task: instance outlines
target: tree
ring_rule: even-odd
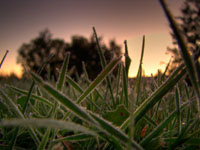
[[[51,34],[49,30],[45,30],[40,32],[39,36],[34,39],[28,43],[22,44],[18,51],[19,53],[18,59],[18,63],[24,64],[27,67],[33,71],[37,71],[41,65],[43,60],[51,54],[55,55],[49,63],[50,69],[50,73],[54,78],[58,78],[59,69],[61,66],[65,56],[66,52],[70,52],[71,54],[68,68],[70,69],[75,68],[75,70],[71,75],[74,79],[76,76],[76,74],[80,75],[83,73],[82,62],[85,62],[87,73],[88,71],[89,78],[93,80],[100,72],[102,69],[98,52],[96,41],[94,35],[93,35],[88,39],[82,36],[72,36],[71,43],[66,43],[65,41],[58,39],[53,39]],[[109,47],[102,42],[102,38],[99,38],[99,42],[104,53],[107,63],[112,59],[112,55],[113,57],[121,55],[121,48],[114,40],[110,40]],[[48,67],[47,69],[46,67],[41,76],[47,78]]]
[[[179,22],[180,28],[182,32],[185,37],[189,47],[189,49],[191,53],[192,54],[198,51],[199,51],[200,39],[200,0],[185,0],[184,4],[181,10],[181,16],[177,17],[177,18]],[[167,52],[171,54],[173,58],[172,63],[170,71],[171,71],[179,64],[183,61],[179,51],[178,48],[169,48],[168,47]],[[172,32],[173,44],[176,45],[177,45],[177,43],[174,35]]]

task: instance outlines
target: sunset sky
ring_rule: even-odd
[[[20,75],[22,70],[21,66],[17,63],[17,51],[22,44],[30,42],[30,40],[38,36],[39,32],[47,28],[52,32],[54,38],[64,39],[66,42],[70,42],[70,37],[73,35],[82,35],[89,38],[92,33],[92,28],[94,25],[99,36],[103,36],[105,43],[114,38],[118,44],[120,44],[124,51],[124,45],[123,47],[124,40],[127,40],[129,52],[132,60],[129,76],[132,77],[136,75],[140,58],[143,34],[146,36],[146,41],[143,66],[145,70],[145,75],[155,74],[158,69],[164,69],[170,58],[170,55],[165,54],[167,46],[172,46],[172,42],[170,34],[170,29],[168,23],[160,6],[158,0],[72,0],[11,0],[0,0],[0,61],[8,48],[9,52],[5,61],[0,70],[0,74],[8,74],[12,72]],[[184,0],[166,0],[174,15],[180,15],[180,9]]]

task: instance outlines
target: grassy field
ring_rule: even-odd
[[[59,75],[58,81],[44,81],[39,75],[45,65],[48,64],[50,57],[46,59],[37,74],[30,71],[31,79],[26,79],[20,80],[14,77],[0,79],[0,149],[12,149],[21,150],[28,149],[32,150],[36,149],[40,150],[47,149],[66,149],[70,150],[75,149],[91,150],[96,149],[98,150],[131,149],[141,150],[146,149],[151,150],[175,149],[196,150],[200,149],[200,126],[199,114],[200,88],[198,72],[198,63],[196,55],[190,56],[188,51],[187,44],[182,36],[174,19],[163,0],[160,0],[161,4],[174,33],[177,38],[178,43],[184,62],[178,66],[170,76],[166,75],[168,66],[163,74],[159,73],[156,78],[145,78],[142,74],[142,66],[145,42],[145,36],[143,39],[143,44],[141,47],[141,58],[137,76],[134,80],[128,79],[128,71],[130,63],[127,46],[125,41],[125,63],[121,63],[122,57],[114,58],[108,65],[99,46],[99,54],[103,70],[93,82],[89,80],[86,69],[84,69],[84,74],[76,81],[72,80],[68,75],[67,67],[69,62],[70,53],[67,53]],[[186,75],[189,75],[193,87],[188,87],[184,80]],[[110,74],[117,66],[118,72],[116,77]],[[94,32],[98,45],[98,38],[94,27]]]

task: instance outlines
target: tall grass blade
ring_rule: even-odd
[[[197,98],[199,110],[200,112],[200,88],[198,82],[199,81],[197,77],[198,74],[193,61],[189,53],[189,50],[186,42],[174,18],[166,4],[165,0],[160,0],[161,6],[162,6],[165,13],[167,17],[174,34],[175,34],[176,40],[177,38],[178,45],[180,49],[180,51],[182,55],[184,62],[186,66],[186,68],[189,74],[190,79],[195,91]]]
[[[9,51],[7,50],[4,56],[1,61],[0,66],[0,70],[1,68],[1,67]]]
[[[68,52],[65,57],[61,70],[61,72],[60,72],[57,84],[57,89],[60,91],[62,91],[62,89],[65,83],[66,77],[65,78],[67,70],[69,62],[70,54],[69,52]]]
[[[100,45],[96,31],[95,27],[93,27],[93,31],[95,36],[98,48],[98,52],[100,59],[102,67],[103,69],[106,65],[106,60],[102,50],[100,46]]]
[[[140,60],[138,71],[135,84],[134,87],[135,91],[137,95],[136,102],[136,104],[138,104],[140,97],[140,89],[142,74],[142,70],[143,58],[144,54],[145,42],[145,36],[143,36],[142,47],[141,55]]]
[[[123,64],[122,66],[122,70],[123,76],[122,75],[123,79],[122,81],[123,83],[123,92],[124,90],[123,94],[124,92],[125,101],[126,102],[124,102],[126,107],[128,108],[129,104],[128,93],[128,81],[125,68]]]
[[[168,124],[175,116],[177,113],[177,111],[172,112],[164,121],[163,121],[150,133],[147,135],[148,136],[144,138],[140,143],[141,146],[145,146],[147,144],[154,138],[158,135],[159,135],[159,134]]]
[[[83,73],[85,77],[85,78],[89,80],[89,78],[86,67],[85,62],[82,62],[83,72]]]
[[[175,94],[176,98],[175,96],[176,100],[176,104],[177,116],[177,122],[178,134],[178,136],[181,130],[181,118],[180,105],[180,95],[179,88],[177,87],[175,92],[177,92]]]
[[[127,42],[125,39],[124,43],[125,47],[125,67],[127,78],[128,80],[128,75],[131,62],[130,55],[129,57],[128,50]]]
[[[171,63],[171,59],[170,59],[166,67],[164,72],[163,73],[161,77],[161,81],[164,81],[166,75]]]
[[[99,42],[98,37],[96,31],[96,30],[93,26],[93,29],[96,40],[98,48],[98,52],[100,57],[101,63],[103,70],[106,66],[106,60],[104,56],[101,48]],[[109,77],[106,77],[106,79],[109,89],[110,92],[113,105],[115,105],[115,100],[113,94],[112,86],[111,85],[111,81]]]

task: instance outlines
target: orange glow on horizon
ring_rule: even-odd
[[[17,53],[13,51],[9,51],[1,67],[0,71],[0,75],[4,76],[8,76],[12,74],[14,74],[20,78],[22,75],[22,69],[21,65],[16,63]],[[2,59],[1,57],[0,60]],[[13,59],[14,58],[16,59]]]
[[[150,76],[155,75],[158,71],[159,70],[164,71],[167,63],[169,62],[170,58],[170,56],[165,54],[167,47],[168,46],[172,45],[171,43],[171,39],[170,35],[161,33],[162,34],[158,34],[146,35],[145,38],[145,45],[143,61],[143,65],[144,75],[146,76]],[[127,41],[128,46],[129,54],[131,58],[131,65],[129,71],[129,77],[135,77],[137,74],[139,64],[140,60],[141,51],[142,43],[142,36],[138,36],[140,37],[135,37],[128,40]],[[12,59],[17,57],[17,53],[11,52],[10,52],[6,58],[4,62],[0,71],[0,74],[5,75],[9,75],[13,73],[20,77],[22,76],[22,67],[21,65],[16,63],[16,59]],[[124,50],[123,46],[122,48],[122,52]]]
[[[22,76],[22,69],[20,65],[15,65],[12,67],[10,66],[6,67],[2,67],[1,71],[0,72],[0,76],[11,76],[9,75],[14,74],[18,77],[21,78]],[[14,68],[16,69],[13,69]]]

